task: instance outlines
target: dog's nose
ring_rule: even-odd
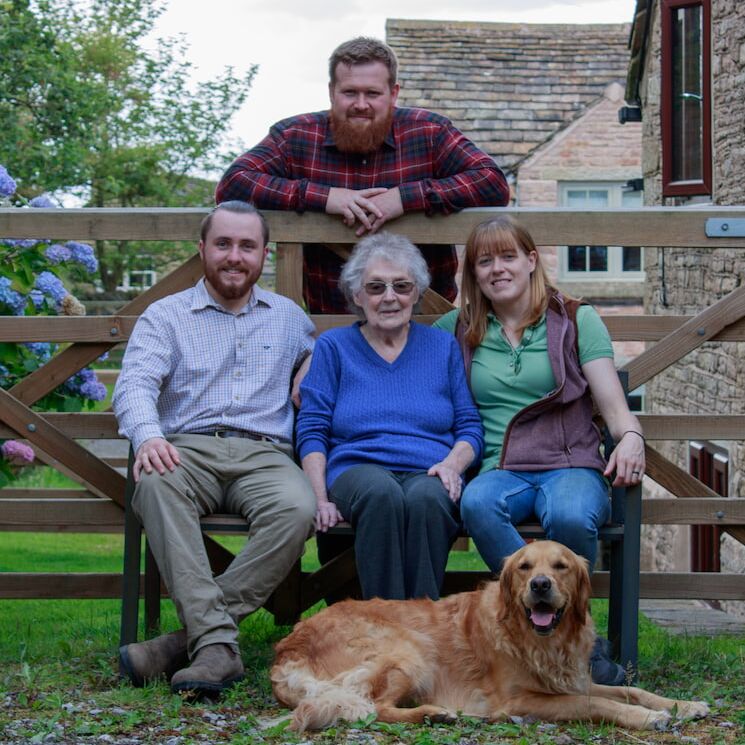
[[[531,591],[539,595],[547,593],[551,587],[551,579],[543,575],[539,575],[532,578],[530,584]]]

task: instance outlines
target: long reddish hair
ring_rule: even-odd
[[[487,313],[492,310],[491,303],[483,294],[476,280],[475,267],[478,258],[483,255],[498,255],[509,249],[517,248],[527,255],[535,251],[536,263],[530,278],[531,307],[528,313],[520,323],[519,330],[524,329],[540,320],[546,311],[551,290],[539,253],[531,236],[524,227],[508,216],[500,215],[476,225],[471,232],[466,243],[461,292],[462,296],[461,322],[465,324],[465,342],[472,348],[479,346],[485,336],[488,322]]]

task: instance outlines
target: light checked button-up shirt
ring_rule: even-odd
[[[192,288],[153,303],[139,318],[128,344],[113,397],[113,404],[122,435],[129,439],[136,451],[145,440],[170,434],[209,431],[223,428],[249,431],[286,441],[292,438],[293,410],[289,395],[293,372],[312,350],[314,327],[303,311],[289,299],[254,286],[250,301],[236,315],[222,308],[209,294],[202,279]]]

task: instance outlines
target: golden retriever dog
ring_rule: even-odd
[[[596,634],[589,613],[590,584],[586,561],[555,541],[539,541],[526,545],[507,559],[499,582],[486,582],[482,589],[442,599],[343,601],[297,624],[290,635],[278,643],[271,675],[274,695],[282,705],[294,709],[292,728],[298,731],[327,728],[339,719],[353,721],[373,715],[383,722],[453,722],[458,713],[495,721],[511,716],[534,717],[547,721],[584,720],[613,723],[631,729],[663,728],[672,718],[699,718],[708,715],[707,703],[667,699],[634,687],[612,687],[592,684],[588,661]]]

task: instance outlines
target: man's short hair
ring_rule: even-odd
[[[356,37],[338,46],[332,54],[329,60],[329,79],[332,86],[336,81],[335,76],[337,65],[343,63],[350,66],[375,62],[381,62],[387,67],[389,74],[389,86],[391,90],[397,82],[398,61],[395,53],[392,48],[380,40],[370,37]]]
[[[265,247],[269,241],[269,228],[265,216],[251,203],[238,200],[229,200],[219,204],[214,208],[203,218],[200,228],[200,237],[202,242],[205,242],[210,229],[214,214],[219,210],[226,210],[235,213],[252,214],[257,216],[260,222]]]

